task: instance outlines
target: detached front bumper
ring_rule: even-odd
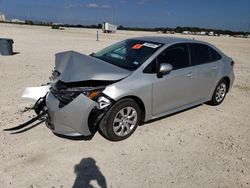
[[[70,103],[64,107],[63,108],[59,108],[59,103],[58,99],[54,97],[54,95],[50,92],[49,92],[46,98],[46,105],[48,109],[49,118],[48,119],[48,126],[54,133],[66,136],[88,136],[92,135],[88,124],[88,120],[91,112],[94,108],[98,106],[96,102],[91,100],[85,96],[86,95],[81,94]]]

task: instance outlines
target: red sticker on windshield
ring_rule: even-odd
[[[131,48],[134,49],[139,49],[144,45],[140,44],[136,44]]]

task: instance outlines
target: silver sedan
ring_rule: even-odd
[[[47,125],[56,134],[68,136],[87,136],[92,135],[98,130],[106,138],[112,141],[119,141],[128,138],[136,129],[139,124],[151,120],[192,107],[199,104],[206,103],[213,105],[217,105],[221,104],[234,81],[234,61],[214,46],[210,44],[200,41],[168,37],[141,37],[126,40],[110,46],[96,53],[89,55],[85,55],[72,51],[60,53],[56,54],[56,63],[52,78],[50,85],[37,88],[27,88],[23,96],[27,98],[37,99],[44,95],[42,105],[36,111],[43,108],[48,109],[48,116]]]

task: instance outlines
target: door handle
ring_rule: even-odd
[[[187,74],[187,77],[192,77],[193,75],[193,73],[191,72]]]
[[[213,70],[217,70],[218,67],[217,66],[213,66]]]

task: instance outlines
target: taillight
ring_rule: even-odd
[[[231,66],[234,66],[235,64],[235,62],[233,60],[231,63]]]

